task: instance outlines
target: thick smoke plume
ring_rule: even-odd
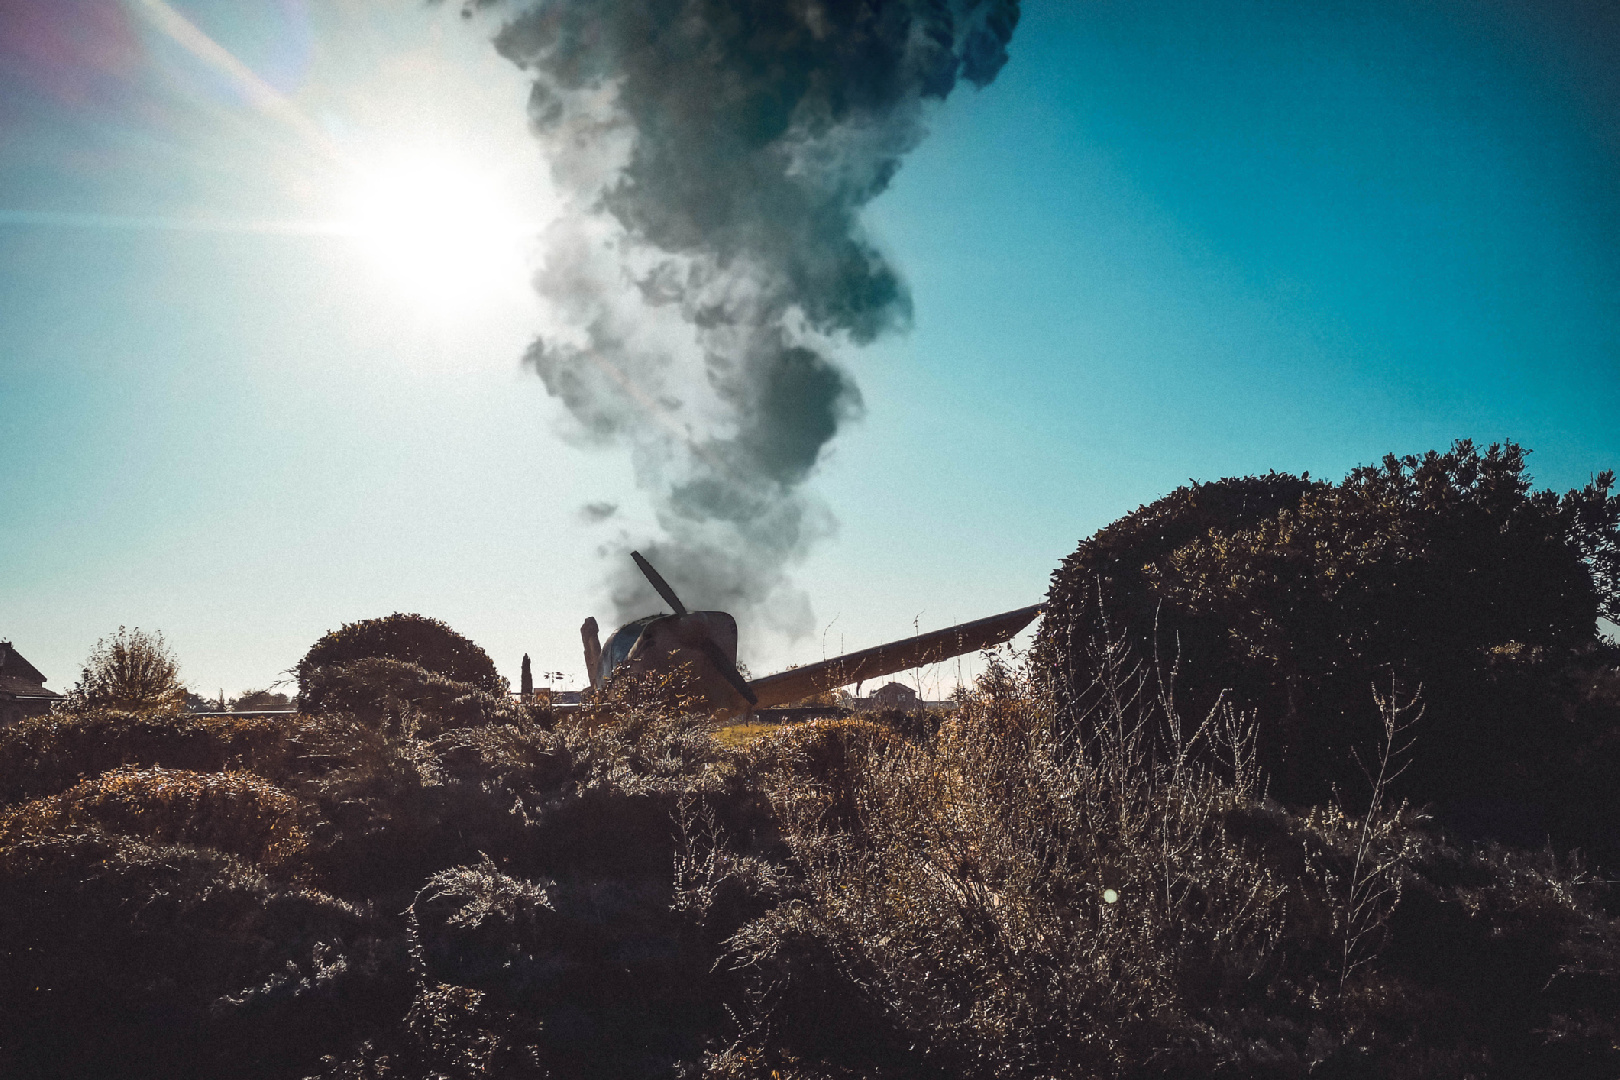
[[[719,607],[794,635],[809,629],[809,605],[788,585],[785,570],[833,526],[830,513],[801,487],[842,423],[861,412],[860,391],[828,352],[841,341],[862,344],[909,321],[911,300],[900,276],[862,231],[858,212],[891,182],[902,156],[922,138],[925,102],[946,97],[961,79],[982,87],[996,77],[1019,15],[1018,0],[547,0],[512,18],[496,37],[497,49],[533,77],[530,117],[568,206],[545,237],[545,260],[536,282],[559,328],[533,344],[525,359],[569,410],[583,439],[630,444],[638,481],[651,495],[664,538],[634,538],[693,607]],[[622,616],[656,610],[661,604],[627,559],[615,559],[614,601]]]

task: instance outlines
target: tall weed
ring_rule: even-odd
[[[841,1020],[887,1046],[846,1047],[869,1060],[910,1050],[932,1069],[963,1077],[1117,1072],[1129,1063],[1180,1055],[1215,1061],[1221,1056],[1207,1014],[1257,994],[1283,923],[1285,886],[1225,831],[1224,812],[1257,798],[1252,769],[1222,777],[1195,750],[1218,731],[1230,733],[1228,752],[1241,760],[1250,739],[1239,717],[1219,712],[1185,736],[1168,694],[1119,642],[1103,642],[1079,718],[1083,737],[1053,723],[1050,702],[1031,680],[997,670],[932,740],[874,742],[846,779],[852,814],[832,813],[827,782],[786,776],[772,791],[803,893],[745,928],[730,941],[732,962],[753,973],[752,1038],[815,1054],[828,1050],[824,1034],[803,1028],[804,996],[824,996],[839,985],[864,1017]]]

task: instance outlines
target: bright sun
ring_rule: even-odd
[[[416,300],[439,307],[462,308],[492,294],[524,287],[524,255],[537,228],[509,210],[506,197],[492,176],[427,156],[400,160],[359,175],[353,185],[348,216],[353,231],[381,271],[404,286]]]

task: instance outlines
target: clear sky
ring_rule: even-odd
[[[1384,454],[1511,438],[1529,447],[1538,482],[1563,490],[1620,460],[1620,16],[1601,4],[1036,0],[1027,6],[998,79],[929,109],[929,133],[863,219],[911,287],[912,329],[838,354],[860,387],[865,413],[833,439],[807,486],[839,522],[791,572],[819,628],[805,639],[758,633],[742,647],[755,673],[1034,602],[1056,564],[1093,530],[1186,481],[1280,469],[1332,478]],[[526,281],[534,255],[490,222],[544,222],[559,212],[542,147],[527,131],[524,75],[488,44],[501,18],[371,0],[0,0],[0,632],[64,690],[97,638],[125,624],[164,632],[194,689],[231,694],[275,681],[328,628],[396,610],[436,615],[484,646],[514,682],[522,653],[580,683],[579,620],[606,617],[604,546],[658,534],[628,451],[584,444],[520,356],[548,318]],[[580,513],[588,502],[622,507],[604,523]]]

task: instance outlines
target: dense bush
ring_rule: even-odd
[[[298,737],[320,723],[302,716],[293,724],[277,719],[157,715],[94,709],[29,718],[0,730],[0,806],[62,791],[77,781],[123,765],[133,764],[208,771],[242,767],[266,776],[278,773],[286,756],[298,750]]]
[[[790,778],[773,790],[802,879],[803,899],[778,906],[732,939],[733,955],[755,975],[756,1009],[772,1038],[757,1054],[827,1058],[857,1073],[875,1058],[896,1067],[908,1059],[939,1076],[1111,1075],[1149,1058],[1184,1057],[1189,1067],[1229,1063],[1207,1016],[1257,1002],[1283,925],[1284,883],[1226,832],[1224,814],[1255,799],[1243,735],[1232,716],[1220,730],[1238,740],[1238,780],[1222,780],[1175,740],[1166,701],[1145,696],[1141,677],[1113,666],[1096,689],[1096,738],[1075,751],[1058,739],[1029,690],[970,699],[936,739],[920,744],[891,738],[868,742],[849,767]]]
[[[316,674],[323,667],[346,665],[357,660],[386,659],[414,665],[453,681],[469,684],[486,693],[504,696],[509,688],[505,679],[498,675],[494,663],[481,648],[440,621],[419,615],[396,613],[386,617],[347,623],[318,640],[296,666],[300,706],[308,712],[323,709],[322,688]]]
[[[1319,802],[1357,775],[1345,769],[1351,747],[1374,737],[1377,722],[1366,687],[1390,674],[1423,691],[1428,705],[1426,733],[1407,783],[1426,798],[1461,808],[1504,797],[1518,808],[1524,833],[1545,835],[1560,791],[1577,782],[1568,765],[1593,747],[1572,713],[1612,671],[1620,655],[1597,638],[1597,617],[1620,610],[1620,503],[1610,472],[1563,496],[1532,491],[1522,448],[1510,443],[1479,450],[1464,440],[1444,454],[1385,459],[1334,484],[1277,474],[1191,485],[1129,515],[1085,541],[1054,575],[1037,654],[1064,707],[1091,675],[1083,643],[1109,620],[1126,631],[1142,652],[1178,665],[1179,684],[1192,712],[1206,710],[1220,695],[1259,712],[1267,728],[1262,747],[1276,794],[1295,803]]]
[[[934,740],[869,745],[844,768],[776,775],[770,785],[797,871],[787,899],[732,937],[729,956],[750,978],[745,1034],[707,1062],[714,1076],[1072,1076],[1608,1076],[1620,1067],[1620,924],[1602,910],[1605,888],[1575,866],[1509,849],[1459,847],[1412,811],[1371,791],[1299,816],[1261,797],[1252,724],[1228,708],[1193,726],[1180,722],[1171,687],[1115,640],[1093,644],[1096,677],[1082,690],[1087,740],[1076,746],[1039,692],[1020,679],[969,699]],[[1366,748],[1373,775],[1416,712],[1405,699],[1384,698],[1385,742]]]
[[[443,729],[522,720],[548,723],[551,715],[543,705],[515,702],[507,694],[487,691],[479,685],[455,680],[413,663],[382,657],[367,657],[341,664],[327,664],[313,668],[304,677],[302,695],[315,704],[303,706],[309,711],[344,713],[427,737]]]
[[[265,689],[261,690],[249,690],[229,703],[230,710],[234,712],[261,710],[279,710],[288,708],[292,703],[286,694]]]
[[[384,986],[392,946],[372,935],[376,923],[357,907],[319,892],[274,883],[241,859],[189,844],[164,844],[82,827],[13,837],[0,847],[0,1074],[18,1077],[297,1077],[309,1072],[355,1021],[377,1008],[403,1007],[375,994]]]
[[[157,768],[125,768],[116,769],[78,784],[63,793],[0,812],[0,847],[15,847],[29,836],[48,835],[91,827],[162,843],[184,843],[228,852],[265,867],[284,867],[302,854],[308,839],[300,824],[303,809],[296,798],[262,778],[246,772],[197,772]]]

